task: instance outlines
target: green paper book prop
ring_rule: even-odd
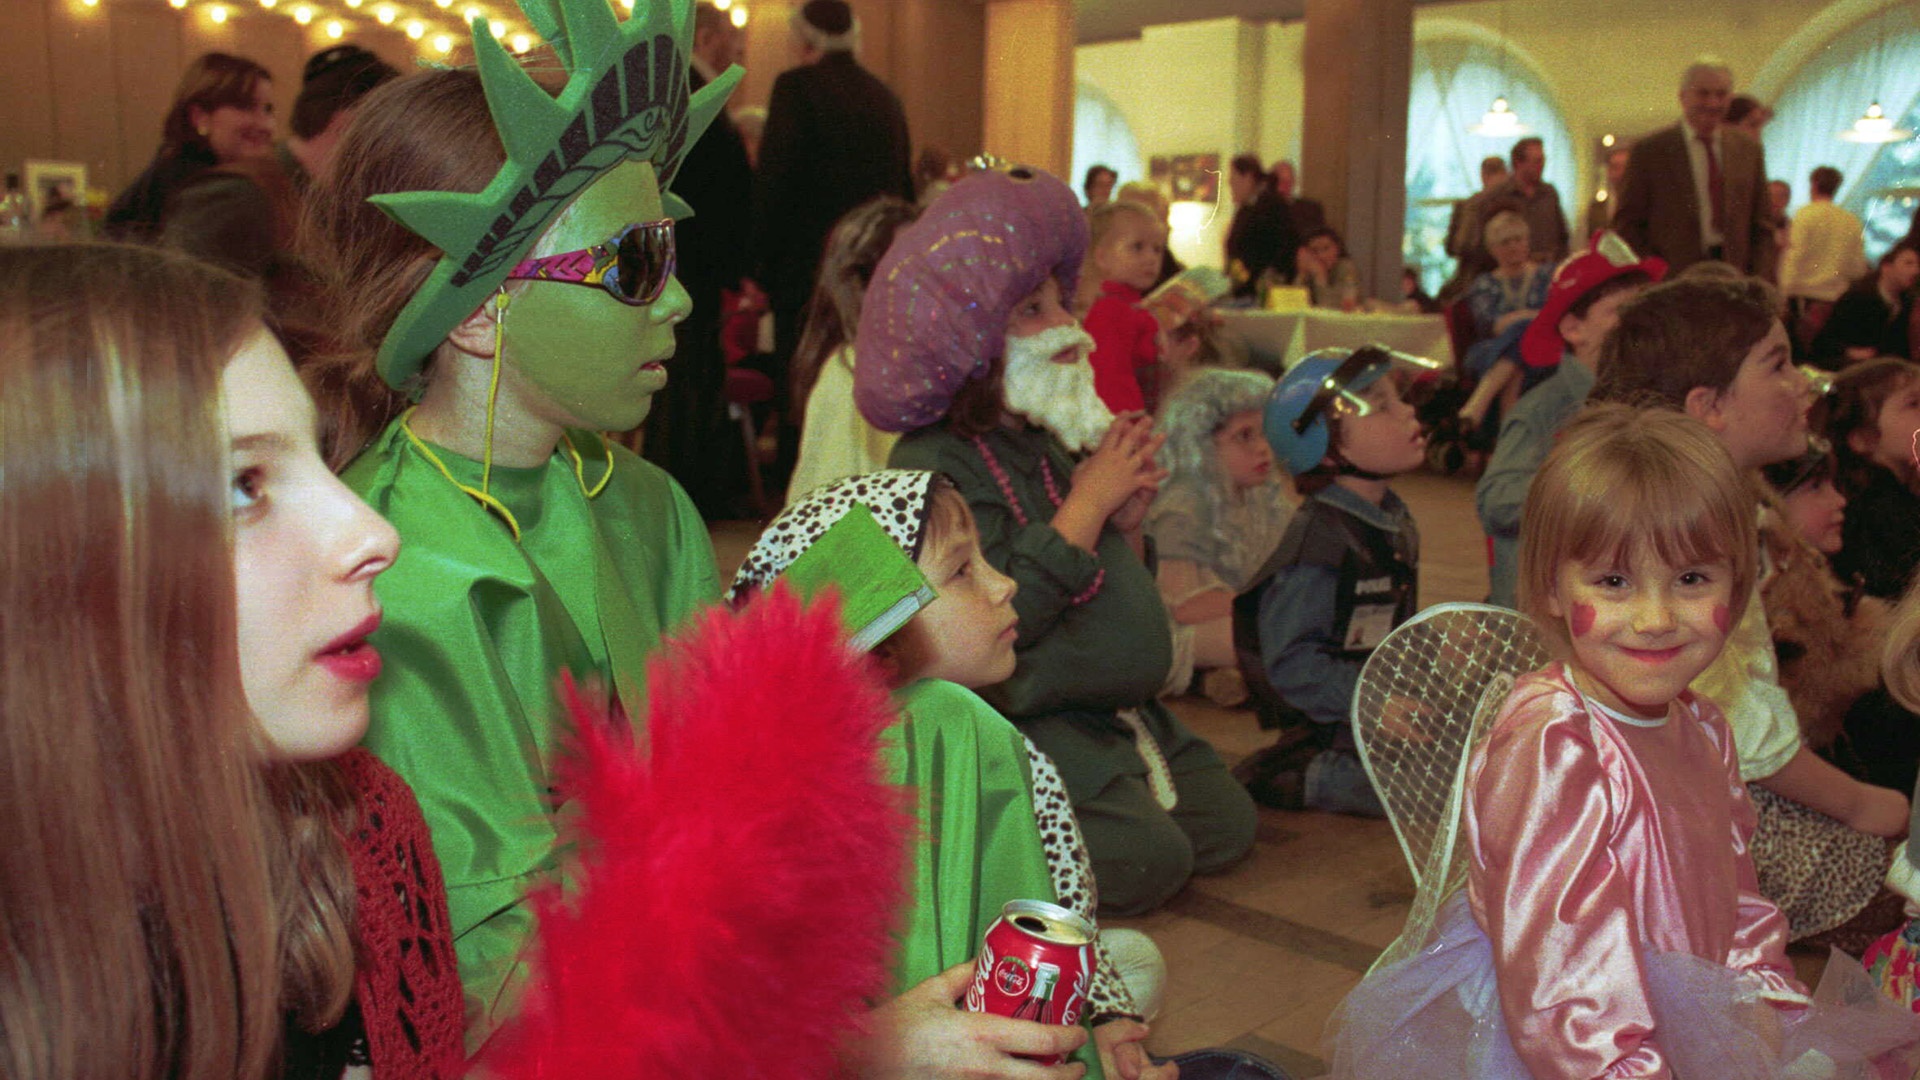
[[[850,645],[858,652],[867,652],[902,626],[936,597],[920,570],[864,506],[854,506],[782,572],[781,577],[789,581],[802,596],[810,598],[829,585],[837,590],[841,605],[841,615],[850,632]]]
[[[478,72],[508,160],[481,192],[413,191],[374,196],[369,201],[445,253],[384,338],[377,357],[378,372],[391,387],[406,390],[435,346],[499,287],[512,267],[525,257],[555,215],[599,176],[627,159],[653,163],[666,211],[677,220],[693,211],[667,191],[685,153],[706,129],[744,73],[735,65],[690,96],[687,72],[694,14],[693,0],[641,0],[625,23],[617,20],[607,0],[519,0],[522,10],[559,59],[569,78],[557,97],[545,91],[491,34],[486,19],[473,18],[471,31]]]

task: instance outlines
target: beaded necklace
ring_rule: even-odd
[[[1004,497],[1017,524],[1022,527],[1029,525],[1030,521],[1006,471],[982,436],[971,437],[971,443],[980,455]],[[1042,478],[1049,500],[1056,510],[1062,505],[1063,499],[1049,461],[1043,454],[1040,459]],[[1069,600],[1069,606],[1082,606],[1097,596],[1104,582],[1104,568],[1100,568],[1087,589]]]

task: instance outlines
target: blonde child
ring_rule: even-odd
[[[944,477],[925,471],[889,470],[828,483],[790,506],[771,522],[740,568],[731,593],[737,604],[767,586],[848,513],[870,512],[925,576],[935,598],[873,651],[893,687],[900,714],[895,779],[913,787],[925,837],[915,856],[914,896],[902,939],[896,982],[903,991],[889,1017],[900,1030],[899,1047],[929,1046],[943,1059],[957,1048],[962,1030],[980,1044],[978,1067],[1008,1068],[1008,1055],[1070,1046],[1064,1031],[1029,1022],[952,1013],[943,1006],[965,989],[975,948],[1004,903],[1014,899],[1056,899],[1092,922],[1097,901],[1090,863],[1060,780],[1051,762],[970,689],[1001,682],[1014,671],[1015,584],[985,560],[967,503]],[[1148,1031],[1140,1019],[1154,1004],[1136,1000],[1105,948],[1110,934],[1101,937],[1085,1015],[1108,1076],[1153,1077],[1139,1046]],[[1134,934],[1126,948],[1140,963],[1158,964],[1150,942]],[[942,1036],[920,1038],[913,1028],[938,1026]]]
[[[919,208],[893,196],[880,196],[847,213],[834,227],[827,240],[805,324],[791,363],[792,400],[803,404],[798,458],[788,484],[788,504],[825,483],[883,468],[897,436],[871,427],[858,413],[853,404],[854,336],[864,295],[874,271],[898,228],[918,217]]]
[[[1171,693],[1185,688],[1197,669],[1223,673],[1208,686],[1222,704],[1236,704],[1246,696],[1236,664],[1232,630],[1232,600],[1248,585],[1280,539],[1292,515],[1291,490],[1276,469],[1272,450],[1262,431],[1262,411],[1275,379],[1258,371],[1206,369],[1194,374],[1168,402],[1158,426],[1167,439],[1160,454],[1170,474],[1150,508],[1145,528],[1157,551],[1156,582],[1174,625],[1175,663],[1167,686]]]
[[[1719,655],[1751,594],[1757,563],[1751,495],[1731,457],[1706,427],[1680,413],[1601,405],[1578,418],[1543,464],[1525,506],[1520,600],[1562,659],[1520,679],[1472,751],[1464,790],[1467,885],[1443,906],[1434,937],[1417,956],[1372,972],[1344,1005],[1335,1076],[1605,1077],[1834,1075],[1920,1037],[1920,1023],[1890,1007],[1809,999],[1786,955],[1787,920],[1761,893],[1747,848],[1756,819],[1741,782],[1732,734],[1717,707],[1688,686]],[[1857,965],[1835,954],[1825,977],[1865,980]]]
[[[1144,409],[1153,412],[1158,400],[1161,358],[1170,345],[1153,315],[1139,305],[1159,277],[1166,246],[1166,228],[1145,205],[1131,201],[1113,201],[1088,214],[1090,245],[1082,283],[1098,288],[1081,322],[1095,342],[1091,360],[1095,375],[1095,391],[1115,414]]]
[[[1763,894],[1783,910],[1794,941],[1835,930],[1844,949],[1859,950],[1894,924],[1871,905],[1887,865],[1887,840],[1903,833],[1909,808],[1903,792],[1861,783],[1826,762],[1805,746],[1798,717],[1778,678],[1778,660],[1763,604],[1749,601],[1720,658],[1701,675],[1694,688],[1720,706],[1733,730],[1741,767],[1759,818],[1752,850]],[[1753,280],[1689,278],[1653,286],[1623,307],[1603,346],[1592,399],[1685,412],[1706,424],[1744,472],[1799,456],[1806,450],[1811,385],[1792,365],[1789,343],[1768,287]],[[1763,560],[1761,578],[1773,570]]]

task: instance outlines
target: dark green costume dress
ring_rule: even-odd
[[[691,612],[718,599],[719,587],[708,533],[686,495],[661,469],[589,433],[573,431],[542,467],[491,469],[490,493],[511,510],[522,532],[517,543],[505,522],[462,491],[414,446],[398,420],[343,474],[347,484],[396,527],[403,541],[397,562],[375,584],[386,618],[373,639],[386,663],[372,693],[372,723],[365,744],[412,785],[427,819],[445,876],[472,1044],[490,1032],[512,1005],[506,990],[534,921],[521,901],[529,886],[555,867],[556,828],[548,765],[564,739],[566,721],[553,688],[563,671],[613,692],[630,716],[644,716],[644,660]],[[482,464],[436,447],[433,452],[458,481],[478,489]],[[584,458],[577,478],[569,441]],[[612,466],[605,488],[586,496]]]
[[[1172,896],[1194,870],[1220,870],[1251,848],[1256,817],[1252,802],[1207,743],[1195,735],[1154,698],[1172,666],[1169,622],[1152,574],[1115,529],[1104,528],[1095,553],[1071,546],[1049,522],[1070,488],[1073,464],[1058,440],[1040,428],[997,428],[979,440],[988,453],[942,424],[909,434],[892,451],[890,466],[938,471],[951,477],[973,510],[986,558],[1020,585],[1013,602],[1019,617],[1016,670],[1008,681],[981,691],[981,696],[1013,722],[1055,762],[1068,790],[1095,868],[1103,910],[1126,915],[1150,910]],[[1165,758],[1179,802],[1169,814],[1151,793],[1134,733],[1117,714],[1133,708]]]

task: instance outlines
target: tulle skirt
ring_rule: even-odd
[[[1881,995],[1859,962],[1834,950],[1811,1009],[1785,1010],[1753,1000],[1735,971],[1688,953],[1648,952],[1646,964],[1659,1044],[1679,1080],[1810,1080],[1825,1078],[1906,1079],[1920,1063],[1920,1019]],[[1339,1007],[1329,1025],[1333,1078],[1389,1080],[1418,1076],[1462,1077],[1466,1080],[1534,1080],[1513,1049],[1497,1000],[1491,944],[1460,894],[1443,905],[1431,943],[1417,955],[1370,973]]]

